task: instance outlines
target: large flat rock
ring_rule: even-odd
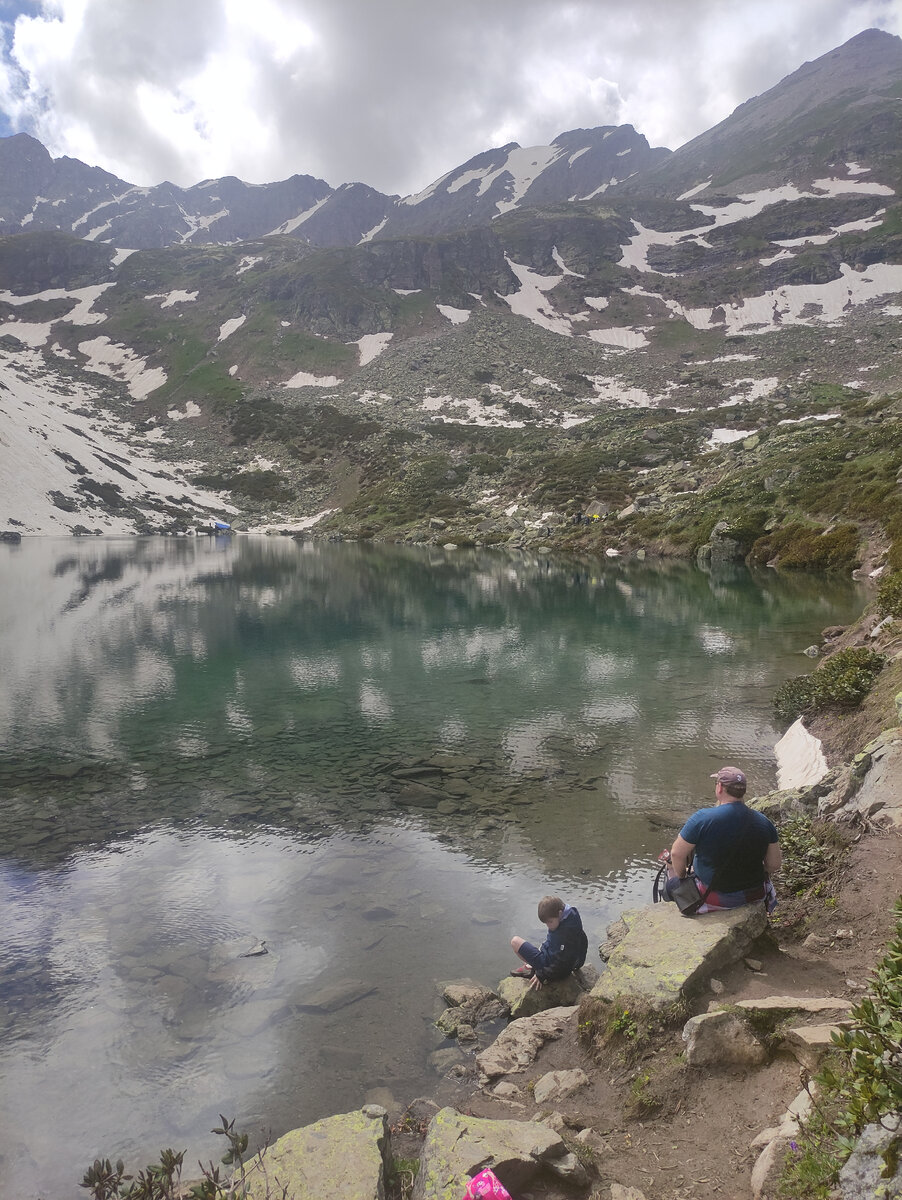
[[[710,913],[690,918],[683,917],[674,903],[661,903],[622,913],[617,944],[610,954],[607,967],[591,991],[591,996],[607,1001],[625,998],[640,999],[654,1008],[662,1009],[702,986],[715,971],[741,958],[766,927],[767,919],[763,904],[748,905],[728,911]]]
[[[343,1200],[385,1200],[385,1162],[390,1158],[389,1137],[385,1110],[375,1105],[364,1110],[330,1117],[286,1134],[269,1147],[262,1159],[254,1159],[249,1167],[248,1200],[263,1200],[274,1195],[282,1195],[282,1186],[293,1200],[320,1200],[324,1197],[339,1197]],[[279,1187],[272,1187],[277,1178]]]

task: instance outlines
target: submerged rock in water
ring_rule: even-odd
[[[300,1011],[332,1013],[357,1001],[377,990],[375,986],[362,981],[346,980],[334,983],[319,990],[297,1006]]]

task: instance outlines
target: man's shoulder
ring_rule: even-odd
[[[696,810],[687,820],[684,824],[683,828],[693,827],[696,828],[716,818],[720,810],[717,806],[711,806]]]
[[[773,822],[766,814],[755,808],[748,808],[749,813],[751,814],[756,824],[763,830],[777,834],[777,829]]]

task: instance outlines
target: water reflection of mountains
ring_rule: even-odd
[[[679,766],[721,722],[711,746],[757,744],[771,672],[762,663],[761,638],[783,642],[800,623],[816,629],[854,612],[859,592],[851,582],[733,569],[715,576],[683,563],[571,562],[489,551],[444,551],[242,538],[230,543],[163,539],[30,545],[9,564],[19,583],[3,610],[0,645],[7,668],[0,708],[3,750],[0,766],[9,852],[46,864],[59,861],[78,846],[128,835],[151,824],[196,822],[225,833],[269,826],[303,842],[342,831],[365,832],[385,821],[415,822],[490,860],[522,851],[542,862],[555,814],[565,817],[573,846],[598,843],[598,821],[636,823],[662,789],[671,808],[684,802]],[[725,672],[749,704],[726,708],[718,693]]]

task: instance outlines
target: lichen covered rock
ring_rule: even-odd
[[[320,1200],[324,1196],[340,1196],[342,1200],[385,1200],[385,1171],[392,1161],[386,1113],[380,1106],[370,1105],[363,1110],[331,1117],[285,1134],[249,1165],[248,1200],[263,1200],[268,1195],[267,1178],[271,1184],[276,1176],[292,1200]]]
[[[578,1004],[583,996],[598,981],[598,973],[594,968],[585,967],[565,979],[545,984],[539,989],[531,988],[528,981],[518,977],[507,977],[498,984],[497,992],[509,1008],[511,1019],[526,1017],[554,1008]]]
[[[460,1200],[472,1175],[489,1166],[514,1196],[531,1185],[545,1168],[568,1157],[566,1147],[559,1135],[540,1122],[484,1119],[462,1115],[452,1108],[444,1108],[429,1123],[412,1200]]]
[[[653,1008],[663,1010],[702,985],[715,970],[742,957],[768,924],[763,904],[750,905],[724,912],[714,912],[691,918],[683,918],[675,904],[661,903],[622,913],[621,922],[627,932],[610,952],[607,969],[590,992],[593,997],[607,1001],[621,1000],[625,997],[640,999]]]

